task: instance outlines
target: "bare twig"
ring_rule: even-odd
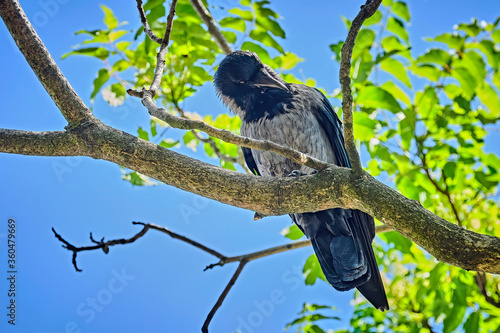
[[[208,333],[208,327],[213,317],[218,309],[222,304],[224,300],[240,274],[245,265],[246,265],[247,261],[243,260],[241,260],[236,270],[231,279],[219,297],[216,303],[208,315],[203,325],[202,330],[203,333]]]
[[[82,270],[78,268],[76,261],[77,253],[83,251],[89,251],[93,250],[102,249],[107,254],[110,246],[121,244],[127,244],[132,243],[143,236],[148,230],[150,226],[143,223],[144,228],[138,233],[132,237],[127,239],[120,239],[112,240],[105,242],[103,237],[100,241],[95,241],[90,233],[90,240],[97,245],[92,246],[76,247],[68,242],[64,239],[56,232],[54,228],[51,228],[56,238],[64,244],[63,247],[73,252],[72,261],[74,267],[76,271],[81,272]]]
[[[143,0],[136,0],[137,4],[137,8],[139,12],[142,24],[145,32],[150,39],[155,42],[159,44],[163,43],[162,42],[162,39],[155,35],[153,31],[151,29],[147,20],[146,14],[143,8],[142,1]]]
[[[227,55],[233,51],[231,47],[228,42],[219,29],[213,18],[202,2],[201,0],[190,0],[193,7],[199,16],[203,21],[207,27],[209,32],[212,36],[222,51]]]
[[[337,166],[329,164],[290,148],[268,141],[252,139],[235,134],[229,131],[216,128],[202,121],[183,118],[171,114],[164,109],[157,106],[149,95],[145,94],[142,101],[151,115],[166,122],[172,127],[181,129],[198,130],[202,131],[213,137],[218,138],[226,142],[249,148],[274,152],[288,158],[293,161],[307,166],[319,171],[328,168],[336,168]],[[137,96],[135,91],[128,90],[127,92],[132,95]]]
[[[212,264],[208,265],[205,270],[211,269],[217,266],[222,266],[228,263],[230,263],[244,260],[248,262],[261,258],[275,254],[308,246],[312,245],[311,244],[310,240],[305,240],[301,241],[298,241],[274,247],[242,255],[230,257],[226,257],[222,258],[219,262]],[[376,233],[382,233],[394,230],[391,226],[387,225],[381,225],[376,227]]]
[[[492,305],[498,308],[500,308],[500,301],[497,301],[491,297],[491,296],[486,288],[486,274],[483,272],[476,272],[475,276],[475,280],[478,287],[481,293],[484,297],[487,302]]]
[[[178,0],[172,0],[169,13],[167,17],[167,21],[166,26],[165,33],[160,46],[160,49],[157,55],[157,63],[153,80],[149,90],[153,97],[161,84],[161,80],[165,64],[165,57],[168,50],[168,46],[170,39],[170,35],[174,17],[175,13],[175,8]]]
[[[164,227],[149,223],[137,222],[131,222],[135,225],[142,225],[143,229],[134,236],[128,239],[122,239],[112,240],[105,242],[103,237],[99,242],[94,239],[92,233],[90,233],[90,240],[97,245],[82,247],[77,247],[71,244],[64,239],[52,228],[56,238],[64,244],[63,247],[73,252],[72,262],[77,272],[83,271],[77,267],[76,258],[78,252],[101,249],[107,254],[110,246],[121,244],[127,244],[132,243],[141,237],[145,235],[148,230],[153,229],[164,233],[175,239],[180,240],[214,256],[218,258],[219,262],[207,266],[204,271],[214,268],[216,266],[222,266],[228,263],[239,262],[239,266],[207,317],[202,329],[203,332],[208,332],[208,326],[217,310],[222,304],[227,295],[239,276],[243,268],[248,262],[271,255],[308,246],[312,243],[308,240],[298,241],[242,255],[236,256],[228,257],[208,247],[185,236],[180,235]],[[376,233],[391,231],[392,227],[387,225],[376,226]]]
[[[340,72],[339,76],[342,89],[342,103],[344,127],[345,146],[351,161],[351,166],[356,177],[360,177],[363,173],[363,171],[359,155],[356,149],[353,130],[353,116],[352,111],[353,99],[351,91],[351,82],[350,77],[351,63],[351,59],[356,37],[364,21],[376,12],[382,0],[367,0],[365,5],[361,7],[361,10],[353,21],[350,28],[341,52],[341,59]]]
[[[180,235],[168,229],[169,228],[159,226],[154,224],[139,222],[131,222],[134,224],[148,226],[148,228],[156,230],[164,233],[175,239],[177,239],[187,243],[212,255],[222,260],[227,257],[212,249],[185,236]]]

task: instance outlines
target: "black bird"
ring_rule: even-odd
[[[219,98],[242,120],[241,134],[251,138],[271,141],[297,150],[324,161],[344,167],[351,166],[344,144],[341,122],[327,99],[319,90],[304,85],[287,83],[268,66],[262,63],[256,54],[246,51],[235,51],[226,56],[221,62],[214,78],[214,85]],[[356,287],[375,307],[381,310],[390,309],[371,244],[375,234],[374,220],[371,216],[358,210],[342,209],[331,209],[311,213],[291,214],[291,218],[310,240],[326,278],[336,290],[345,291]],[[296,163],[280,155],[270,152],[243,148],[244,158],[249,169],[257,175],[282,177],[314,173],[312,169]]]

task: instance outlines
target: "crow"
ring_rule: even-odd
[[[262,63],[255,53],[246,51],[236,51],[227,55],[221,62],[214,76],[213,81],[217,95],[228,108],[241,118],[241,134],[254,139],[266,140],[292,148],[326,162],[347,168],[352,167],[344,145],[342,124],[328,100],[319,90],[305,85],[288,83],[268,66]],[[310,240],[326,279],[337,290],[346,291],[356,287],[375,307],[383,311],[390,309],[371,244],[375,234],[374,220],[371,216],[358,210],[336,208],[328,210],[290,215],[293,221]],[[276,153],[250,149],[243,147],[243,154],[248,168],[256,175],[277,177],[298,176],[315,173],[313,169],[296,163]]]

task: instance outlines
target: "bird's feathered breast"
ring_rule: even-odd
[[[301,85],[289,84],[290,92],[284,99],[282,95],[277,97],[272,94],[274,93],[283,95],[287,92],[279,91],[263,92],[255,102],[253,110],[248,109],[242,117],[242,124],[241,131],[242,135],[257,139],[272,141],[305,153],[327,162],[333,163],[337,161],[330,144],[326,131],[313,110],[323,107],[322,94],[316,89]],[[285,176],[294,170],[301,170],[308,173],[312,171],[308,168],[294,163],[279,155],[269,152],[253,150],[252,155],[262,175],[277,176]]]

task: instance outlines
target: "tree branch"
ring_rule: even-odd
[[[344,132],[345,146],[351,161],[353,171],[355,177],[359,177],[363,175],[363,170],[358,152],[357,152],[354,138],[353,127],[353,116],[352,111],[353,99],[351,89],[350,70],[351,72],[351,59],[356,37],[364,21],[375,13],[383,0],[367,0],[365,5],[362,6],[360,11],[352,23],[346,39],[341,51],[341,60],[339,77],[342,90],[342,104],[344,127]]]
[[[162,77],[165,64],[165,57],[167,53],[171,30],[175,13],[175,8],[178,0],[172,0],[169,13],[167,17],[166,30],[160,46],[160,49],[157,55],[157,63],[154,76],[153,81],[150,87],[149,91],[151,94],[151,98],[155,95],[161,83],[161,79]],[[147,25],[147,19],[146,22]]]
[[[34,30],[19,3],[15,0],[4,0],[0,2],[0,15],[19,49],[45,89],[68,122],[70,126],[74,126],[86,121],[95,119],[90,111],[73,89],[56,64],[54,60]]]
[[[0,152],[26,155],[45,156],[73,156],[88,155],[87,143],[79,137],[67,131],[41,132],[24,131],[8,129],[0,129]]]
[[[64,244],[63,247],[73,252],[72,261],[74,267],[76,271],[81,272],[82,270],[78,268],[76,260],[78,252],[96,250],[101,248],[105,254],[109,253],[109,247],[120,244],[127,244],[132,243],[143,236],[149,230],[149,226],[143,223],[144,227],[139,233],[128,239],[118,239],[105,242],[103,237],[100,242],[93,239],[92,233],[90,233],[90,240],[97,245],[92,246],[76,247],[68,242],[64,239],[56,232],[54,228],[51,228],[56,238]]]
[[[97,121],[88,121],[70,129],[70,134],[76,136],[75,147],[80,151],[67,153],[67,148],[60,147],[50,150],[45,147],[43,152],[38,153],[33,149],[13,149],[0,144],[0,151],[31,155],[69,156],[80,155],[107,160],[142,173],[167,184],[224,203],[258,212],[267,216],[316,211],[334,208],[359,209],[392,226],[401,233],[425,249],[439,260],[469,270],[483,271],[495,274],[500,274],[500,238],[478,234],[461,228],[433,214],[414,201],[407,198],[365,173],[360,177],[353,177],[353,170],[344,168],[327,168],[314,175],[295,178],[258,177],[236,173],[184,156],[105,125]],[[14,0],[5,0],[0,3],[0,13],[20,44],[26,43],[40,50],[27,50],[25,44],[22,48],[24,53],[47,52],[41,43],[30,44],[16,27],[24,24],[38,40],[22,11]],[[55,100],[68,99],[74,92],[68,84],[59,95],[54,96],[62,82],[40,72],[39,78]],[[61,111],[75,123],[87,114],[78,111],[78,102],[74,109],[63,103]],[[37,63],[40,59],[27,54],[28,61]]]
[[[213,18],[202,2],[201,0],[190,0],[191,3],[198,15],[200,17],[207,27],[209,32],[212,36],[216,42],[219,47],[226,55],[234,51],[233,50],[226,39],[221,32]]]
[[[220,139],[226,142],[249,148],[275,152],[296,162],[307,166],[317,170],[322,170],[329,167],[335,168],[336,166],[324,162],[300,152],[290,148],[268,141],[252,139],[235,134],[229,131],[216,128],[202,121],[189,119],[173,115],[162,108],[158,108],[150,96],[145,96],[142,101],[148,110],[150,115],[166,122],[171,126],[178,129],[199,130],[204,132],[209,135]]]
[[[235,272],[227,285],[220,296],[219,297],[216,303],[208,315],[203,325],[202,330],[203,333],[208,333],[208,327],[213,317],[218,309],[222,304],[227,295],[242,271],[247,262],[248,261],[242,260],[239,264]]]
[[[223,302],[227,295],[239,276],[243,268],[248,262],[271,255],[312,245],[309,240],[298,241],[239,256],[228,257],[208,247],[185,236],[180,235],[164,227],[148,223],[138,222],[131,222],[135,225],[142,225],[143,229],[139,233],[128,239],[120,239],[104,242],[104,237],[100,241],[96,241],[90,232],[90,240],[97,245],[82,247],[77,247],[71,244],[63,238],[52,228],[55,237],[64,244],[63,247],[73,252],[72,261],[74,268],[79,272],[83,271],[77,267],[76,257],[78,252],[102,249],[104,253],[108,254],[110,246],[133,243],[138,239],[145,235],[148,230],[153,229],[164,233],[175,239],[178,239],[204,251],[220,259],[218,263],[207,266],[204,270],[210,269],[216,266],[222,266],[228,263],[239,262],[239,266],[207,317],[202,329],[203,332],[208,332],[208,326],[216,312]],[[393,230],[388,226],[382,225],[376,227],[376,233]]]
[[[145,12],[143,8],[143,4],[142,0],[136,0],[137,4],[137,8],[139,12],[142,25],[143,25],[144,31],[149,38],[153,41],[159,44],[163,43],[162,42],[162,39],[155,35],[155,34],[151,29],[147,20],[147,17]]]

